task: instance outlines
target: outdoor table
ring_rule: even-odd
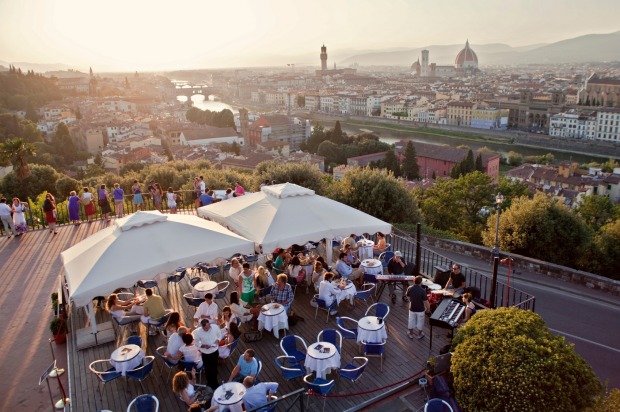
[[[308,259],[304,265],[304,261],[302,261],[301,266],[305,271],[306,273],[306,291],[308,291],[308,288],[311,283],[312,285],[312,276],[314,269],[314,263],[316,263],[312,260]]]
[[[127,371],[133,370],[140,366],[145,355],[140,346],[131,344],[129,345],[124,345],[116,349],[110,356],[110,363],[115,367],[116,371],[120,372],[124,377]]]
[[[350,303],[353,304],[353,298],[357,291],[352,281],[348,280],[346,281],[346,285],[344,288],[340,288],[341,283],[340,279],[332,282],[333,287],[340,291],[337,295],[337,303],[340,304],[344,299],[349,299]]]
[[[282,329],[288,330],[289,327],[288,322],[288,315],[286,312],[284,305],[276,303],[269,303],[262,306],[258,316],[258,326],[259,330],[265,329],[269,331],[273,331],[274,336],[277,340],[279,337],[279,330]]]
[[[422,285],[426,286],[428,289],[433,291],[442,289],[442,286],[438,284],[434,283],[429,279],[423,279],[422,281]]]
[[[374,276],[383,274],[383,267],[381,261],[377,259],[366,259],[361,261],[361,265],[364,269],[364,274]]]
[[[246,390],[245,386],[241,383],[237,382],[227,382],[218,387],[214,392],[212,399],[211,406],[218,405],[224,407],[219,410],[226,408],[232,412],[243,412],[243,395],[245,394]]]
[[[341,362],[340,355],[334,344],[327,342],[316,342],[309,346],[307,350],[307,353],[304,365],[308,369],[316,372],[317,377],[325,379],[327,373],[332,369],[340,368]]]
[[[383,342],[383,340],[387,339],[387,333],[385,327],[385,322],[383,321],[379,324],[379,318],[375,316],[367,316],[360,319],[358,323],[358,329],[357,342],[360,343],[363,341],[367,342],[376,343]]]
[[[375,244],[372,240],[364,239],[363,239],[358,242],[358,255],[360,260],[368,259],[372,259],[373,255],[373,247]]]
[[[206,293],[212,293],[214,296],[217,292],[217,283],[214,281],[203,281],[196,284],[193,288],[193,293],[195,297],[204,298]]]

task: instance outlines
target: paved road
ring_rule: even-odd
[[[536,297],[535,311],[542,316],[548,326],[554,333],[564,336],[568,342],[573,343],[576,351],[591,365],[597,376],[611,388],[620,388],[620,330],[619,326],[620,312],[620,298],[612,295],[531,272],[522,271],[511,276],[511,285]],[[488,262],[446,250],[432,248],[435,252],[454,260],[481,273],[491,275],[492,265]],[[499,280],[506,283],[506,267],[501,267],[498,276]]]

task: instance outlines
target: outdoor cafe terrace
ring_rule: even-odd
[[[145,354],[155,356],[155,366],[150,376],[143,381],[144,392],[138,382],[122,377],[102,386],[88,366],[91,362],[102,359],[109,359],[112,352],[128,338],[128,328],[114,328],[112,341],[78,349],[77,331],[86,327],[88,320],[83,309],[71,307],[69,311],[69,334],[67,339],[70,409],[78,411],[110,410],[115,411],[125,410],[133,398],[143,393],[152,393],[160,400],[160,411],[186,410],[171,389],[171,378],[175,371],[168,377],[169,370],[155,354],[155,348],[166,344],[163,335],[149,336],[142,323],[139,330]],[[341,378],[334,372],[327,377],[337,381],[326,401],[325,409],[329,411],[354,410],[372,402],[386,392],[402,385],[417,382],[429,357],[439,354],[440,349],[450,342],[445,329],[434,328],[432,345],[429,349],[430,330],[427,320],[425,328],[426,339],[412,339],[407,338],[408,305],[399,299],[396,304],[391,304],[387,291],[380,297],[380,301],[390,306],[390,313],[386,320],[387,338],[382,369],[380,359],[371,356],[364,375],[355,383]],[[109,225],[100,219],[88,224],[62,226],[50,243],[43,238],[51,236],[46,229],[30,232],[20,240],[31,247],[21,247],[5,266],[17,278],[27,278],[30,272],[24,262],[46,262],[48,276],[63,275],[60,253]],[[271,332],[263,331],[261,340],[249,344],[240,340],[238,349],[232,356],[234,363],[246,348],[253,348],[264,366],[259,376],[262,381],[274,381],[280,384],[277,395],[281,396],[306,387],[301,379],[285,380],[273,359],[283,354],[278,341]],[[330,316],[326,324],[326,312],[320,310],[315,320],[315,308],[310,305],[313,289],[306,293],[305,287],[298,287],[292,309],[305,320],[291,326],[286,334],[301,336],[308,345],[316,341],[319,331],[328,328],[338,329],[334,316]],[[420,273],[431,278],[437,267],[450,267],[452,261],[424,248],[407,234],[393,234],[386,237],[393,250],[401,250],[406,260],[419,263]],[[160,290],[166,306],[179,312],[187,325],[191,325],[195,308],[188,305],[182,294],[193,292],[187,278]],[[509,305],[533,310],[534,298],[513,288],[508,295],[508,302],[504,301],[504,285],[497,283],[496,306]],[[464,272],[468,284],[480,288],[483,298],[489,299],[491,279],[466,268]],[[364,302],[356,301],[352,307],[347,301],[340,303],[338,316],[346,316],[357,320],[363,317],[367,308]],[[343,340],[341,365],[349,363],[354,356],[360,356],[358,344],[353,340]],[[276,410],[300,410],[300,402],[296,396],[283,400]],[[218,380],[227,380],[234,365],[227,358],[218,368]],[[97,305],[95,313],[98,325],[111,321],[109,313]],[[310,396],[310,410],[316,410],[322,406],[323,398]],[[227,273],[221,270],[214,276],[216,281],[229,280]],[[195,209],[185,209],[182,213],[195,214]],[[227,303],[233,287],[226,292]],[[226,302],[218,301],[220,311]],[[46,295],[41,300],[50,301]]]

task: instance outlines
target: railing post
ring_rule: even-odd
[[[490,295],[491,307],[494,309],[496,306],[495,302],[496,298],[497,282],[498,273],[499,261],[499,257],[495,256],[493,260],[493,264],[492,281]]]
[[[421,223],[418,222],[416,226],[416,248],[415,269],[415,276],[419,276],[420,274],[421,251]]]

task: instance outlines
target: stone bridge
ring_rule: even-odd
[[[176,87],[175,90],[176,96],[185,96],[189,99],[194,95],[202,95],[206,98],[210,95],[216,94],[220,95],[224,92],[224,88],[220,87],[208,86],[206,85],[196,86],[189,85],[184,87]]]

